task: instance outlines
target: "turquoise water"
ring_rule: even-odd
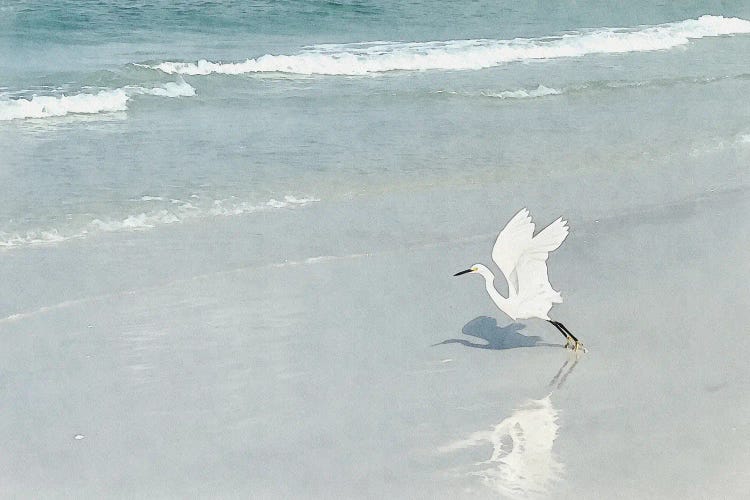
[[[746,2],[693,2],[674,5],[601,6],[599,2],[529,2],[373,2],[295,1],[273,2],[184,2],[0,1],[0,197],[0,246],[13,249],[94,236],[103,231],[156,230],[163,225],[295,208],[327,200],[393,190],[560,174],[581,169],[662,168],[666,158],[696,161],[695,152],[718,147],[744,148],[750,129],[745,97],[749,89],[750,7]]]
[[[746,326],[748,268],[750,159],[750,2],[731,2],[287,1],[0,1],[0,438],[0,498],[491,498],[511,494],[565,498],[732,498],[747,489],[748,425]],[[549,260],[549,278],[565,300],[552,310],[591,350],[575,360],[560,347],[561,335],[540,319],[511,325],[476,280],[451,276],[475,262],[487,263],[499,228],[522,207],[529,207],[539,230],[562,214],[569,222],[571,234]]]

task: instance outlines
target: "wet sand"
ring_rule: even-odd
[[[629,205],[616,200],[616,187],[600,187],[600,205],[583,202],[572,178],[557,180],[537,193],[531,208],[539,229],[562,213],[570,220],[571,235],[549,259],[550,279],[565,299],[551,314],[575,332],[591,351],[577,356],[562,348],[563,339],[555,329],[538,319],[514,324],[493,307],[479,279],[451,275],[477,261],[488,263],[496,232],[514,212],[526,188],[519,187],[505,200],[487,193],[502,193],[508,186],[443,188],[326,202],[276,215],[225,219],[205,228],[183,224],[153,232],[119,233],[97,239],[97,254],[79,254],[75,241],[21,253],[6,252],[4,271],[16,294],[8,292],[0,325],[4,453],[0,458],[0,489],[5,497],[445,498],[547,495],[556,498],[732,498],[750,485],[747,321],[750,225],[746,221],[750,200],[744,184],[687,190]],[[545,195],[563,187],[573,194],[567,201]]]

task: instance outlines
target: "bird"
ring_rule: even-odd
[[[551,319],[549,313],[553,305],[562,302],[561,294],[553,289],[549,281],[546,261],[550,253],[559,247],[566,238],[569,231],[566,220],[560,217],[534,235],[535,226],[527,209],[523,208],[511,219],[499,234],[492,250],[492,259],[500,269],[508,284],[508,297],[502,296],[494,286],[495,275],[489,268],[479,262],[468,268],[453,275],[458,276],[471,273],[479,274],[485,279],[486,289],[490,297],[500,310],[513,320],[537,318],[545,320],[554,326],[566,339],[566,348],[586,351],[585,347],[562,323]]]

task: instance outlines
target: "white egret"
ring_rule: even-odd
[[[548,314],[553,304],[563,302],[560,293],[553,289],[549,281],[546,261],[550,252],[558,248],[568,235],[567,222],[560,217],[534,236],[535,226],[531,219],[528,210],[524,208],[514,216],[500,233],[493,248],[492,258],[505,276],[508,286],[508,297],[502,296],[494,286],[495,277],[492,271],[482,264],[474,264],[468,269],[455,274],[457,276],[469,273],[477,273],[484,277],[488,294],[498,308],[515,321],[519,319],[539,318],[547,321],[557,328],[566,339],[566,346],[576,350],[583,348],[583,344],[561,323],[550,319]]]

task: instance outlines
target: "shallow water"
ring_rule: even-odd
[[[747,485],[747,399],[742,333],[748,271],[746,206],[750,153],[750,71],[750,10],[745,2],[602,7],[598,2],[514,5],[508,2],[321,2],[0,2],[0,327],[4,454],[0,462],[0,493],[25,497],[214,496],[233,497],[479,497],[548,495],[559,497],[730,497]],[[562,214],[571,221],[571,235],[550,261],[550,277],[566,300],[555,311],[592,349],[576,364],[556,345],[558,333],[534,322],[509,326],[476,282],[451,280],[451,273],[488,258],[492,240],[506,220],[525,205],[542,225]],[[533,453],[518,454],[519,426],[536,436]]]
[[[718,144],[743,147],[750,132],[745,97],[750,80],[746,69],[750,12],[744,4],[687,8],[643,6],[626,9],[605,9],[578,3],[542,15],[542,6],[480,2],[467,6],[448,2],[435,10],[433,3],[343,2],[302,1],[247,4],[238,2],[124,3],[63,2],[52,5],[36,1],[2,5],[0,120],[2,167],[0,242],[5,248],[89,237],[103,231],[157,227],[189,219],[242,214],[286,200],[336,199],[364,192],[397,190],[412,183],[468,183],[534,173],[544,175],[584,168],[613,169],[640,161],[646,170],[666,156],[683,155]]]

